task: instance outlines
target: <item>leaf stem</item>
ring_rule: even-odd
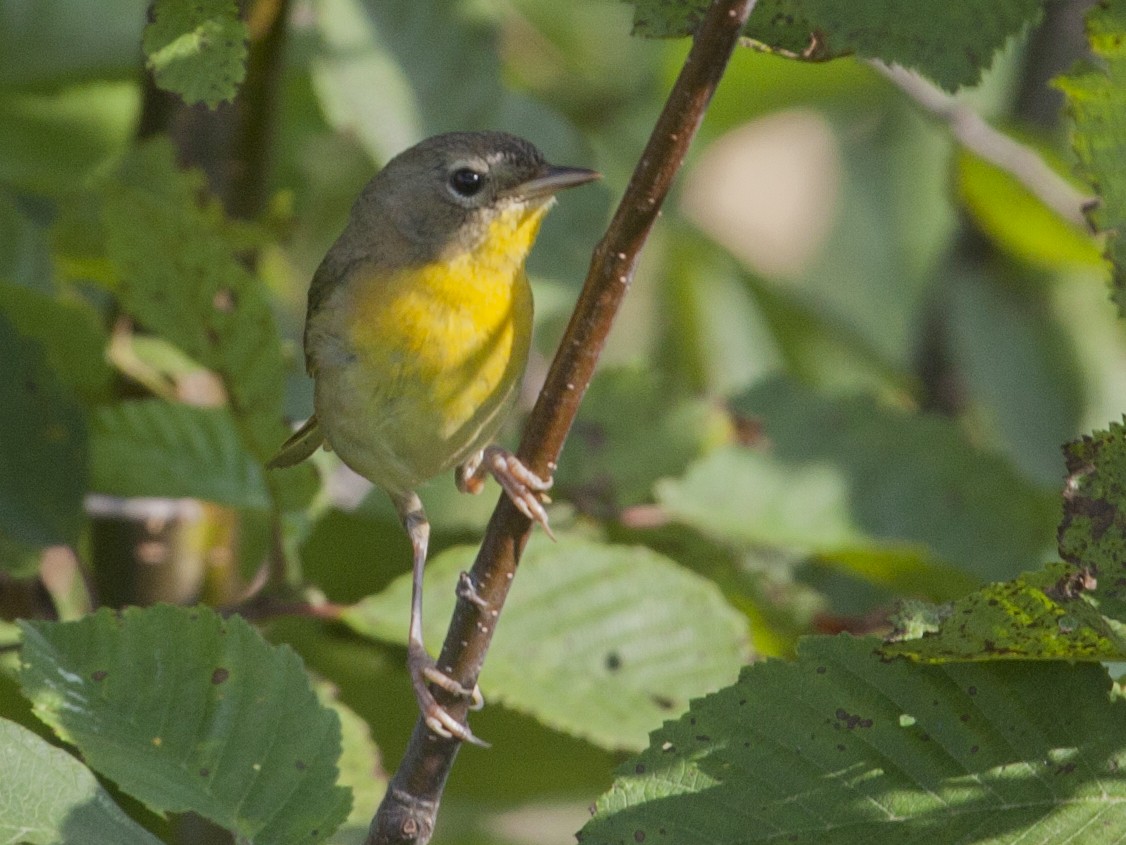
[[[871,60],[867,63],[904,93],[922,109],[947,125],[954,139],[965,148],[1011,175],[1040,201],[1062,219],[1084,230],[1088,229],[1083,209],[1092,201],[1048,166],[1035,150],[996,129],[975,111],[917,74],[898,66],[890,66],[878,60]]]
[[[542,475],[554,468],[619,307],[629,287],[639,255],[733,51],[755,0],[713,0],[694,36],[694,42],[609,227],[594,252],[586,281],[541,393],[531,413],[518,454],[528,468]],[[463,598],[458,601],[437,665],[466,688],[474,688],[532,525],[503,495],[491,518],[470,577],[483,606]],[[424,845],[431,837],[444,785],[460,745],[437,737],[419,719],[405,755],[370,826],[366,845]],[[467,702],[460,700],[443,701],[454,718],[465,718]]]

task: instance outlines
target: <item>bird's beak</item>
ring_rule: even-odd
[[[522,183],[511,191],[512,196],[527,200],[548,197],[563,189],[578,186],[592,181],[601,178],[601,173],[589,169],[559,166],[548,166],[544,174],[535,178]]]

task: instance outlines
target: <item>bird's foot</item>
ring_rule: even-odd
[[[543,479],[526,467],[516,456],[506,449],[495,445],[487,447],[458,468],[454,479],[460,491],[475,494],[483,489],[485,477],[491,475],[497,480],[517,509],[533,522],[539,523],[551,539],[555,539],[549,525],[544,503],[550,503],[550,498],[544,494],[554,484],[551,478]]]
[[[452,695],[468,699],[470,710],[480,710],[485,704],[478,687],[469,690],[438,669],[435,661],[426,652],[421,644],[411,644],[408,648],[408,666],[416,699],[425,723],[432,732],[441,737],[466,742],[483,747],[490,747],[487,743],[475,736],[468,726],[456,720],[443,706],[438,703],[430,689],[431,683]]]

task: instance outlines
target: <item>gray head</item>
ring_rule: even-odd
[[[359,229],[352,234],[398,241],[397,253],[409,252],[413,261],[432,261],[451,250],[472,249],[498,215],[518,204],[534,208],[549,202],[556,191],[597,179],[595,171],[549,165],[533,143],[508,133],[490,132],[456,132],[433,136],[393,157],[365,188],[354,207],[350,229]]]

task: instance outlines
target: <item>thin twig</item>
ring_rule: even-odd
[[[271,154],[275,149],[274,137],[285,65],[284,56],[288,32],[289,0],[256,0],[249,4],[247,22],[250,35],[246,77],[238,101],[240,119],[234,130],[228,155],[228,183],[224,203],[232,217],[251,219],[262,213],[270,191]]]
[[[917,74],[898,66],[889,66],[879,60],[869,60],[869,64],[915,102],[921,108],[946,124],[954,138],[965,148],[1010,174],[1059,217],[1078,227],[1087,228],[1084,210],[1092,198],[1084,195],[1048,166],[1035,150],[996,129],[976,112]]]
[[[595,249],[585,284],[540,396],[531,413],[518,454],[527,466],[541,475],[554,468],[619,307],[630,284],[638,256],[716,88],[755,0],[713,0],[699,27],[691,49],[604,238]],[[474,687],[531,527],[529,521],[503,495],[494,512],[470,577],[484,608],[463,598],[458,601],[438,663],[441,670],[470,690]],[[366,845],[424,845],[429,841],[444,785],[460,744],[434,735],[421,720],[416,725],[406,753],[371,824]],[[456,700],[444,702],[453,717],[464,719],[468,702]]]

